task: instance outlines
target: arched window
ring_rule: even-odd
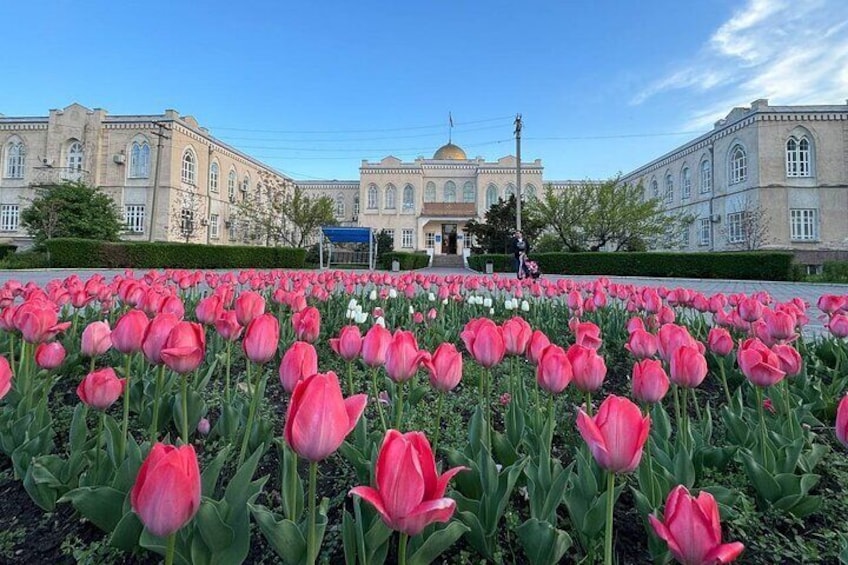
[[[486,199],[485,201],[487,210],[497,203],[498,199],[498,189],[496,185],[492,184],[487,186],[486,195]]]
[[[468,203],[472,203],[476,202],[476,191],[473,183],[469,181],[464,183],[463,190],[463,202]]]
[[[705,160],[701,162],[700,169],[700,176],[699,191],[701,194],[710,193],[712,189],[712,170],[710,160]]]
[[[444,188],[444,197],[443,201],[447,203],[451,203],[456,202],[456,184],[452,181],[446,181]]]
[[[434,182],[430,181],[425,185],[424,198],[424,202],[435,202],[436,198],[436,187]]]
[[[196,180],[196,159],[192,149],[186,149],[183,155],[182,162],[181,178],[182,182],[189,184],[194,185]]]
[[[673,202],[673,193],[674,195],[673,186],[673,179],[671,173],[667,173],[665,177],[664,197],[664,201],[667,205]]]
[[[378,190],[375,185],[371,185],[368,189],[367,198],[367,209],[377,209],[378,205]]]
[[[129,174],[130,178],[146,178],[149,176],[150,154],[150,145],[145,141],[133,141],[130,152],[130,161]]]
[[[659,198],[659,188],[658,181],[654,178],[651,182],[651,188],[652,198],[656,199]]]
[[[410,211],[414,210],[414,189],[412,185],[408,184],[403,188],[403,211]]]
[[[219,167],[217,162],[213,162],[210,167],[209,178],[209,191],[216,194],[219,190]]]
[[[342,193],[337,193],[335,200],[335,215],[340,218],[344,218],[345,214],[345,206],[344,197]]]
[[[24,174],[24,170],[26,150],[22,141],[13,140],[7,145],[6,152],[6,157],[5,178],[23,178]]]
[[[530,201],[536,199],[536,187],[532,184],[526,184],[524,194],[526,200]]]
[[[69,172],[76,173],[83,171],[84,154],[84,150],[83,146],[80,142],[76,141],[69,146],[67,154],[67,168]]]
[[[389,184],[386,188],[385,199],[385,209],[396,209],[396,189],[393,184]]]
[[[790,137],[786,143],[786,175],[789,177],[807,177],[811,176],[810,142],[805,135],[799,139],[795,137]]]
[[[511,196],[515,196],[515,189],[514,185],[510,183],[505,189],[504,194],[504,199],[508,201]]]
[[[249,191],[250,187],[250,179],[249,175],[245,174],[240,189],[242,193],[242,197],[245,197]]]
[[[683,167],[681,174],[681,198],[684,200],[689,199],[691,195],[691,176],[689,167]]]
[[[237,175],[236,171],[231,169],[228,175],[228,187],[227,185],[228,192],[228,196],[231,201],[233,201],[235,196],[235,187],[236,183]]]
[[[747,157],[745,151],[741,145],[736,145],[731,149],[730,156],[730,184],[740,183],[746,180],[747,176]]]
[[[356,194],[353,199],[353,218],[355,222],[358,218],[358,217],[360,210],[360,195]]]

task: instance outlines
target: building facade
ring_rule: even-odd
[[[209,244],[257,243],[245,221],[237,219],[236,205],[244,199],[268,194],[268,189],[285,190],[295,186],[294,181],[246,154],[216,139],[192,117],[171,110],[159,115],[109,115],[107,111],[74,104],[60,110],[51,110],[46,117],[0,117],[0,156],[3,160],[0,175],[0,237],[25,248],[31,241],[20,225],[20,213],[34,193],[31,186],[75,179],[99,187],[119,204],[126,222],[125,239],[144,241],[184,241]]]
[[[788,106],[769,106],[767,99],[753,101],[749,108],[735,108],[709,132],[622,177],[623,182],[643,185],[647,197],[661,198],[667,210],[693,219],[682,231],[677,247],[689,251],[717,251],[747,249],[791,249],[802,264],[817,265],[830,258],[848,258],[848,105]]]

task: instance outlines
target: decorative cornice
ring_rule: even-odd
[[[0,131],[45,131],[49,128],[47,122],[41,123],[4,122],[0,119]]]

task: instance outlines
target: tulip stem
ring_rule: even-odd
[[[251,389],[251,367],[252,363],[249,360],[246,364],[248,391],[249,389],[252,394],[251,402],[249,407],[248,418],[240,451],[236,468],[240,468],[245,458],[247,452],[249,440],[251,435],[258,402],[258,384]]]
[[[401,532],[399,537],[398,546],[398,565],[406,565],[407,560],[406,557],[408,541],[408,533]]]
[[[189,440],[188,413],[187,392],[187,375],[181,375],[181,388],[182,424],[183,444],[188,446]]]
[[[123,417],[122,426],[122,433],[120,441],[117,461],[117,465],[120,466],[125,454],[126,446],[128,435],[128,427],[130,399],[131,383],[131,364],[132,354],[127,354],[126,357],[124,395]],[[94,358],[92,358],[92,365],[94,362]]]
[[[396,400],[397,404],[396,409],[396,413],[395,428],[399,431],[401,430],[401,426],[403,415],[404,392],[405,392],[404,382],[398,382],[397,385],[398,392]]]
[[[613,517],[615,478],[614,472],[608,470],[608,486],[607,491],[608,495],[607,506],[607,518],[605,526],[605,565],[613,565]]]
[[[378,383],[378,368],[373,366],[372,371],[372,380],[373,396],[376,402],[379,415],[384,435],[388,430],[385,417],[383,410],[382,403],[379,396]]]
[[[681,445],[685,446],[685,440],[683,437],[683,424],[680,405],[680,398],[677,384],[672,384],[672,389],[674,401],[677,431],[677,437]]]
[[[554,432],[555,422],[555,403],[553,394],[550,394],[548,400],[548,409],[549,427],[548,434],[546,438],[547,442],[547,450],[549,454],[551,452]]]
[[[727,403],[729,406],[731,403],[731,397],[728,386],[727,382],[725,366],[725,361],[724,357],[719,357],[718,362],[719,360],[720,375]]]
[[[231,370],[231,352],[232,342],[228,340],[226,342],[226,360],[225,385],[225,397],[227,405],[231,405],[231,392],[230,388]]]
[[[317,548],[316,544],[317,540],[316,523],[316,494],[317,472],[317,462],[310,462],[309,477],[309,525],[307,545],[307,565],[313,565],[317,559]]]
[[[347,364],[347,377],[349,392],[349,396],[353,396],[355,392],[354,387],[353,375],[352,368],[352,362],[348,361]]]
[[[165,558],[165,565],[172,565],[174,560],[175,549],[176,543],[176,531],[168,536],[167,543],[166,553]]]
[[[586,392],[586,397],[587,415],[591,417],[593,416],[592,397],[592,396],[591,392]]]
[[[9,356],[10,366],[14,371],[15,367],[15,337],[13,332],[9,332]]]
[[[158,430],[160,403],[160,398],[164,384],[165,365],[163,364],[158,367],[157,377],[153,402],[153,409],[149,435],[152,443],[154,443],[158,438]]]
[[[98,428],[95,445],[95,473],[99,473],[100,466],[101,452],[100,445],[104,427],[106,414],[105,410],[101,410]]]
[[[441,421],[443,406],[443,401],[445,393],[439,390],[438,396],[437,409],[436,426],[434,438],[433,449],[434,454],[437,453],[437,449],[439,441],[441,429]]]
[[[763,405],[763,390],[759,387],[755,387],[756,394],[756,398],[760,424],[761,436],[761,444],[762,464],[767,470],[766,453],[767,431],[765,421]]]

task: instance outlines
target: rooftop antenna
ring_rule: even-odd
[[[454,126],[452,118],[452,114],[449,110],[449,143],[452,143],[452,129]]]

